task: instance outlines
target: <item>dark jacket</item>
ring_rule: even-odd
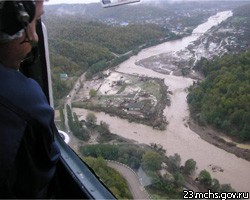
[[[54,111],[49,105],[43,92],[38,84],[33,80],[26,77],[18,71],[6,68],[0,65],[0,198],[47,198],[49,189],[55,174],[56,164],[60,154],[57,146],[54,141],[54,132],[57,131],[54,124]]]

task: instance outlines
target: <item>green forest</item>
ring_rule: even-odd
[[[111,168],[107,165],[107,161],[100,157],[96,158],[90,157],[84,157],[83,160],[87,163],[89,167],[94,170],[96,174],[100,177],[103,182],[112,192],[116,197],[118,199],[132,199],[132,194],[131,194],[127,185],[127,183],[124,177],[115,170]]]
[[[205,75],[205,80],[200,83],[195,84],[190,88],[190,92],[187,98],[192,115],[201,125],[209,124],[224,132],[229,135],[234,137],[242,141],[250,141],[250,52],[240,53],[241,54],[226,55],[220,58],[219,57],[210,62],[204,58],[197,63],[195,67],[196,69]]]
[[[52,74],[54,97],[56,101],[56,107],[58,104],[58,100],[64,97],[72,87],[74,80],[70,79],[68,81],[60,80],[60,73],[66,73],[70,78],[78,77],[87,70],[89,79],[95,73],[102,70],[107,67],[111,67],[116,65],[128,58],[128,55],[118,55],[131,51],[131,54],[138,52],[139,46],[149,46],[160,42],[162,38],[166,37],[166,33],[164,29],[156,25],[151,24],[143,25],[129,25],[125,27],[113,27],[97,22],[90,22],[82,20],[78,20],[76,17],[66,18],[57,17],[53,18],[46,18],[45,21],[48,29],[49,37],[49,44],[52,70]],[[113,53],[118,54],[116,57]]]

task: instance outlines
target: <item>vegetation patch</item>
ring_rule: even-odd
[[[204,125],[208,123],[228,134],[242,141],[250,141],[250,74],[250,52],[233,55],[226,55],[221,58],[217,58],[212,61],[208,61],[207,59],[203,59],[196,65],[196,69],[203,73],[206,77],[204,81],[194,85],[190,88],[190,92],[187,98],[193,118],[199,122],[199,123]]]
[[[82,158],[95,172],[100,178],[103,182],[112,192],[118,199],[132,199],[132,194],[131,194],[126,181],[124,177],[115,170],[108,166],[106,161],[102,158],[100,157],[96,158],[90,157],[82,157]]]
[[[151,146],[127,143],[123,144],[117,144],[113,145],[107,144],[85,145],[80,147],[80,151],[83,157],[92,157],[100,159],[111,160],[119,162],[129,166],[135,171],[140,178],[147,177],[147,183],[144,183],[151,197],[155,198],[176,199],[182,198],[183,190],[184,187],[191,190],[206,191],[209,189],[214,192],[230,192],[235,190],[228,184],[220,184],[217,179],[213,179],[208,171],[204,170],[200,172],[195,180],[192,177],[196,170],[196,162],[192,159],[187,160],[183,166],[181,166],[181,157],[177,154],[167,157],[161,146],[156,144],[151,144]],[[193,188],[189,188],[191,184]]]

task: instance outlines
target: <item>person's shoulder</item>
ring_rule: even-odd
[[[1,67],[0,68],[0,78],[1,82],[0,87],[0,95],[4,96],[6,98],[12,103],[17,106],[29,113],[40,112],[41,109],[50,109],[50,106],[49,106],[46,98],[41,88],[37,82],[32,79],[28,78],[21,73],[15,70],[5,69],[7,68]]]
[[[44,96],[41,88],[36,81],[25,76],[20,72],[16,70],[0,67],[0,78],[1,82],[0,86],[1,90],[1,93],[5,93],[7,95],[12,99],[16,99],[17,101],[24,100],[29,101],[29,100],[31,96],[33,101],[35,98],[42,97],[42,100],[44,100]]]

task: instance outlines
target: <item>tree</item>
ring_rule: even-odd
[[[81,123],[80,123],[76,114],[77,113],[73,113],[73,117],[72,115],[72,111],[69,105],[67,105],[66,108],[67,109],[68,123],[70,129],[75,136],[79,139],[85,141],[89,140],[90,137],[87,129],[83,128]]]
[[[184,178],[181,173],[178,172],[174,174],[174,183],[177,188],[179,188],[183,186],[184,184]]]
[[[65,119],[64,114],[62,106],[59,110],[61,123],[60,124],[61,126],[59,127],[63,130],[65,130]]]
[[[211,188],[211,190],[215,192],[219,192],[221,188],[220,183],[218,179],[212,179]]]
[[[195,171],[196,167],[196,161],[192,160],[194,159],[190,159],[185,162],[184,170],[184,174],[189,175],[190,175]]]
[[[101,134],[109,134],[110,133],[109,126],[106,122],[101,121],[100,125],[98,129],[98,132]]]
[[[73,118],[71,109],[69,105],[67,103],[66,108],[68,121],[69,129],[72,130],[73,124]]]
[[[89,94],[89,95],[91,98],[96,96],[97,92],[96,90],[92,89],[90,89]]]
[[[231,186],[230,184],[222,184],[221,187],[220,192],[235,192],[235,191]]]
[[[179,154],[175,153],[174,156],[169,156],[168,165],[168,167],[171,172],[175,172],[179,171],[180,166],[181,162],[181,158]]]
[[[85,141],[89,140],[89,138],[90,138],[87,130],[82,127],[81,123],[80,123],[76,114],[77,113],[73,113],[73,119],[71,116],[69,119],[69,127],[73,134],[79,139]],[[72,114],[71,115],[72,117]]]
[[[90,127],[94,127],[96,125],[97,119],[97,118],[94,113],[88,113],[86,117],[86,125]]]
[[[155,152],[151,151],[148,151],[143,155],[142,160],[142,167],[145,169],[153,171],[159,170],[161,169],[161,165],[163,160],[162,156]]]
[[[79,139],[84,141],[88,141],[90,138],[88,130],[83,127],[76,114],[77,113],[73,113],[74,119],[73,125],[72,129],[71,129],[74,135]]]
[[[205,170],[202,170],[199,175],[198,178],[200,183],[205,186],[207,187],[211,186],[212,180],[211,176],[209,172]]]

